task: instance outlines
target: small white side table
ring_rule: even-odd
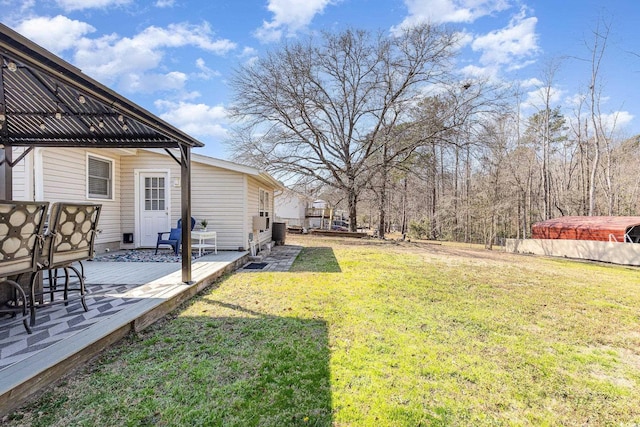
[[[217,235],[216,231],[192,231],[192,249],[198,249],[198,256],[202,256],[202,250],[205,249],[214,248],[215,254],[217,254]],[[213,244],[207,242],[207,240],[213,240]],[[197,239],[199,243],[193,243]]]

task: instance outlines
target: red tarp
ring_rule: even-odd
[[[548,220],[536,223],[532,225],[532,238],[537,239],[556,239],[610,241],[625,242],[625,235],[632,227],[640,225],[640,216],[594,216],[590,217],[582,216],[568,216]]]

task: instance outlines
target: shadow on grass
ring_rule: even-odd
[[[207,400],[200,409],[207,418],[197,417],[185,420],[186,424],[195,423],[248,426],[252,425],[267,426],[299,425],[328,426],[332,425],[332,402],[330,380],[328,329],[326,321],[265,315],[243,306],[224,302],[205,297],[200,301],[205,305],[215,306],[216,312],[229,310],[229,317],[196,317],[184,318],[203,340],[199,344],[198,356],[192,369],[196,373],[202,365],[208,366],[206,377],[206,390]],[[185,387],[193,387],[193,381],[185,381]]]
[[[140,426],[161,425],[182,426],[205,425],[243,426],[331,426],[333,416],[330,378],[328,328],[323,320],[265,315],[241,306],[204,297],[198,307],[202,315],[190,316],[182,315],[150,328],[141,336],[130,336],[103,355],[82,374],[85,379],[66,384],[46,393],[11,418],[20,425],[44,426],[49,425],[133,425]]]
[[[342,272],[332,247],[304,247],[296,259],[289,271],[292,272],[313,272],[334,273],[338,273]]]
[[[265,315],[242,306],[219,301],[204,297],[197,306],[204,314],[193,316],[182,315],[150,328],[139,337],[131,336],[104,354],[82,374],[83,379],[59,387],[36,400],[12,420],[34,426],[57,425],[161,425],[182,426],[205,425],[243,426],[331,426],[333,417],[330,378],[328,327],[322,320]]]

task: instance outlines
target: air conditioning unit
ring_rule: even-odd
[[[268,219],[267,217],[253,216],[253,230],[266,230],[268,227]]]

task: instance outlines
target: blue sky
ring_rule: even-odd
[[[640,132],[640,0],[246,0],[150,0],[1,0],[2,22],[78,67],[89,75],[205,143],[206,147],[195,152],[221,158],[228,158],[223,144],[230,125],[226,113],[232,97],[226,81],[234,68],[255,58],[284,40],[304,36],[324,29],[339,30],[349,27],[386,31],[427,20],[448,25],[464,33],[464,41],[457,64],[460,72],[472,76],[481,75],[508,82],[520,82],[525,108],[535,112],[536,91],[542,83],[547,63],[561,59],[559,70],[554,79],[554,102],[569,114],[573,100],[587,89],[590,76],[589,47],[593,41],[592,31],[603,21],[610,24],[610,33],[601,72],[603,101],[601,107],[603,116],[616,119],[616,130],[629,137]]]

